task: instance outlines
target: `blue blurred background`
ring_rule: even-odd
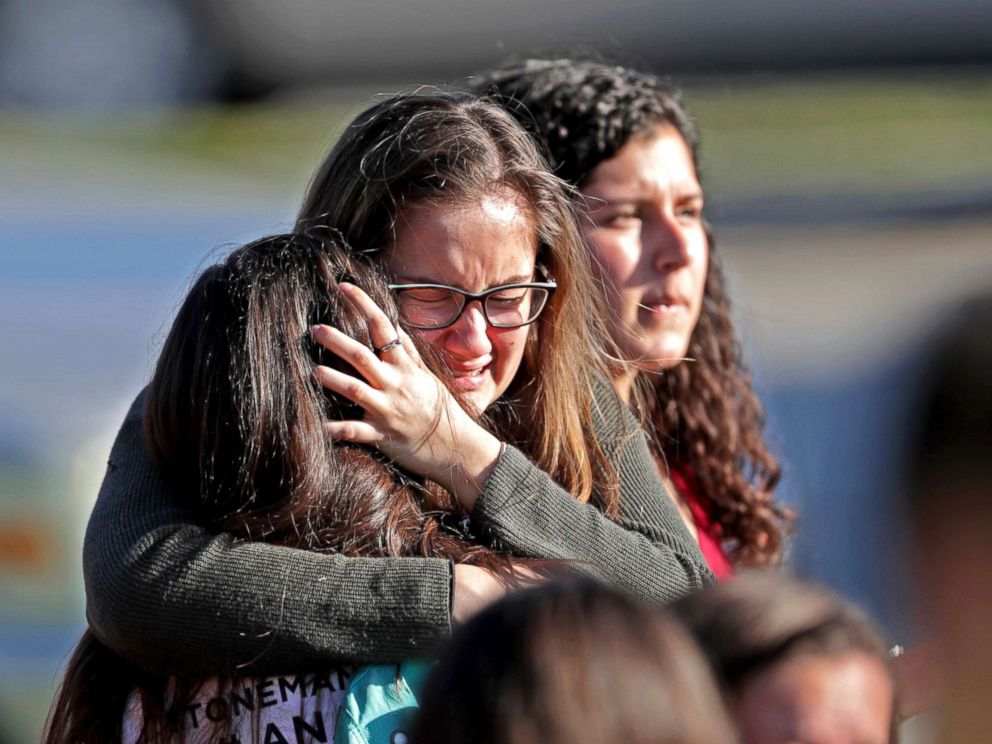
[[[81,536],[117,426],[131,399],[146,382],[173,312],[192,276],[212,254],[289,225],[310,173],[342,125],[376,95],[420,83],[454,83],[514,55],[595,54],[672,76],[683,85],[703,132],[703,177],[718,242],[732,278],[736,311],[755,378],[767,404],[772,441],[787,470],[781,492],[802,514],[789,559],[794,570],[832,585],[872,610],[895,640],[914,637],[912,559],[904,544],[902,464],[913,400],[934,327],[961,298],[992,281],[992,6],[963,0],[794,3],[784,0],[679,2],[565,0],[444,3],[436,0],[338,2],[229,0],[0,0],[0,742],[36,742],[59,670],[84,623],[80,565]]]

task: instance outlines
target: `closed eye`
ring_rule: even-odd
[[[600,214],[594,215],[594,219],[597,224],[601,226],[612,227],[624,227],[631,226],[639,222],[642,218],[641,211],[632,205],[631,207],[615,208],[608,210],[603,210]]]
[[[447,290],[435,288],[417,288],[402,291],[399,296],[401,302],[406,303],[415,303],[420,306],[425,307],[445,305],[449,304],[453,301],[453,296],[451,292]]]
[[[403,290],[406,296],[419,300],[427,301],[444,299],[451,295],[449,291],[437,288],[414,288]]]
[[[525,290],[517,290],[511,293],[500,293],[489,296],[488,301],[496,303],[505,306],[513,306],[523,302],[527,294]]]
[[[703,208],[703,202],[701,196],[695,196],[683,200],[676,204],[675,213],[678,218],[688,220],[698,220],[702,218]]]

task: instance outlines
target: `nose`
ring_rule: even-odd
[[[646,224],[642,230],[642,239],[643,247],[650,252],[654,269],[659,272],[666,273],[688,264],[690,260],[690,242],[685,229],[674,216],[665,214]]]
[[[485,319],[481,303],[476,300],[468,303],[458,320],[450,327],[446,345],[449,351],[467,358],[473,358],[489,354],[492,350],[492,344],[488,335],[489,331],[489,326]]]

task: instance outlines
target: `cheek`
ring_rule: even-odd
[[[443,357],[446,333],[446,329],[437,331],[424,330],[418,329],[408,329],[408,332],[424,345],[428,346],[431,350]]]
[[[497,394],[502,395],[516,377],[522,366],[527,346],[528,333],[526,327],[519,329],[508,329],[489,336],[492,343],[494,362],[492,372]]]
[[[607,236],[596,235],[595,231],[589,231],[586,235],[586,242],[594,258],[593,265],[594,270],[604,281],[608,302],[618,316],[628,320],[636,315],[637,311],[638,292],[627,288],[635,276],[640,254],[640,249],[636,242],[615,234]]]
[[[691,299],[695,306],[695,312],[697,321],[702,307],[709,267],[709,252],[708,245],[704,238],[699,247],[692,252],[689,267],[692,278],[692,295]]]
[[[623,287],[628,283],[636,271],[640,254],[640,249],[637,241],[631,236],[621,233],[613,232],[609,234],[603,234],[595,230],[590,230],[585,234],[586,242],[594,259],[594,265],[604,278],[609,279],[616,287]]]
[[[499,367],[511,373],[515,373],[518,368],[524,352],[529,331],[527,327],[515,329],[508,329],[496,332],[490,336]]]
[[[700,293],[700,295],[708,273],[710,253],[708,241],[704,235],[701,236],[697,246],[692,250],[690,259],[696,275]]]

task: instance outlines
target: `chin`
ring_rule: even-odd
[[[637,354],[634,358],[642,360],[638,365],[641,369],[660,372],[676,367],[684,361],[688,351],[687,345],[674,344],[670,345],[659,345],[651,348],[638,350]]]
[[[468,408],[469,412],[475,416],[479,416],[495,402],[495,398],[489,391],[481,390],[463,393],[462,398],[464,405]]]

